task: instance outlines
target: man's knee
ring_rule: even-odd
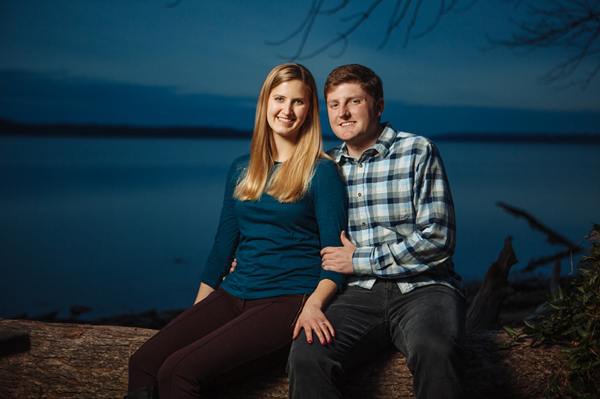
[[[309,369],[315,366],[316,355],[314,357],[312,345],[307,343],[303,332],[292,345],[289,353],[287,367],[289,373],[296,372],[294,371]]]
[[[324,370],[331,369],[333,362],[326,347],[318,343],[308,344],[304,335],[302,334],[292,345],[289,354],[287,368],[288,374],[299,373],[306,374],[318,370]]]

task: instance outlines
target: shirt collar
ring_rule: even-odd
[[[376,156],[378,154],[384,159],[389,153],[390,149],[396,138],[397,132],[394,130],[389,122],[386,122],[381,124],[383,131],[374,145],[370,148],[364,151],[361,156],[361,160],[367,158]],[[345,143],[342,144],[332,150],[331,155],[337,163],[345,162],[345,160],[349,158],[347,147]]]

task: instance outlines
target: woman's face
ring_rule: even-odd
[[[267,116],[268,123],[274,134],[286,139],[296,141],[301,127],[303,124],[310,109],[310,92],[304,83],[298,80],[293,80],[284,82],[272,89],[268,99]]]

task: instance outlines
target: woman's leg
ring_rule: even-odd
[[[188,309],[152,337],[132,355],[129,361],[129,380],[128,391],[130,392],[142,387],[149,387],[158,385],[158,372],[164,361],[175,352],[199,340],[236,317],[241,313],[230,300],[228,295],[223,290],[217,290],[202,301]]]
[[[178,398],[198,398],[202,385],[229,370],[238,366],[274,352],[290,343],[295,319],[301,308],[303,300],[303,295],[291,295],[271,298],[244,301],[238,299],[238,307],[244,311],[241,315],[198,341],[176,352],[165,361],[159,372],[159,390],[161,399]]]

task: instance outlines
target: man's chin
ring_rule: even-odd
[[[334,134],[341,140],[345,142],[348,142],[353,140],[355,136],[354,132],[342,131],[343,132],[334,131]]]

